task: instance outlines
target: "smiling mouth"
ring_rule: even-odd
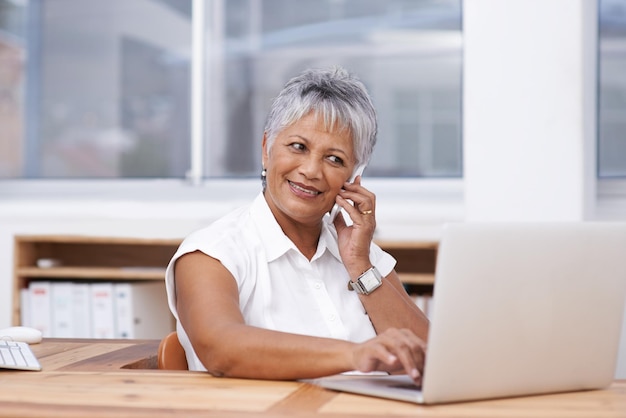
[[[301,187],[294,183],[290,181],[287,182],[291,185],[290,186],[297,190],[310,195],[312,196],[316,196],[320,194],[322,192],[306,189]]]

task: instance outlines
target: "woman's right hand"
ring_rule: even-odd
[[[403,372],[410,376],[416,383],[420,384],[423,371],[427,347],[425,342],[408,329],[390,328],[372,339],[356,345],[352,353],[355,370],[363,372],[383,371],[393,373]]]

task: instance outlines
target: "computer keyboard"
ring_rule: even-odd
[[[0,339],[0,368],[22,370],[30,370],[37,371],[41,370],[41,366],[38,360],[32,352],[30,347],[27,343],[8,340]]]

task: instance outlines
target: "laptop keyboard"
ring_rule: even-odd
[[[41,370],[41,366],[38,360],[33,353],[30,347],[27,343],[0,339],[0,368],[22,370],[30,370],[37,371]]]

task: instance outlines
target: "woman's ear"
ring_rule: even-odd
[[[262,143],[262,167],[266,167],[267,161],[269,157],[268,154],[267,135],[268,134],[264,132]]]

